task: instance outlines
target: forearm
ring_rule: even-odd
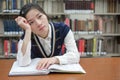
[[[60,64],[60,62],[58,58],[56,57],[52,57],[53,60],[54,58],[55,64]]]
[[[65,54],[60,56],[56,56],[56,58],[59,60],[59,64],[68,64],[79,63],[80,59],[80,54],[77,52],[73,53],[75,52],[69,52],[65,53]]]
[[[30,31],[29,29],[25,31],[25,36],[23,40],[23,44],[21,50],[23,54],[23,57],[25,55],[28,43],[31,39],[31,29]]]
[[[31,55],[31,31],[30,30],[26,30],[25,33],[24,39],[22,40],[20,40],[18,47],[17,60],[19,64],[19,66],[25,66],[30,64],[31,60],[30,53]]]
[[[79,55],[78,50],[75,42],[74,37],[71,31],[69,31],[69,32],[65,38],[64,42],[66,49],[66,53],[64,55],[58,56],[57,57],[59,60],[60,64],[65,64],[78,63],[80,59],[80,53]]]
[[[22,52],[21,49],[23,44],[23,40],[20,40],[18,43],[18,50],[17,55],[17,59],[19,66],[25,66],[30,64],[31,60],[31,41],[29,41],[26,49],[26,54],[25,52],[24,57]]]

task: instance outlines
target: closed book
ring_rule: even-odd
[[[8,49],[9,45],[9,41],[8,40],[4,40],[4,55],[7,56],[8,56],[9,48]]]
[[[78,44],[78,50],[81,54],[82,56],[84,54],[85,50],[85,39],[79,39]]]

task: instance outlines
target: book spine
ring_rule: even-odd
[[[4,40],[4,54],[7,58],[8,54],[8,47],[9,43],[8,40]]]
[[[85,50],[85,40],[83,39],[79,39],[78,42],[78,50],[82,56],[83,54],[84,56]]]

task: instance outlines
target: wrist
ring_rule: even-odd
[[[27,41],[31,40],[31,29],[26,29],[25,31],[25,35],[24,39]]]
[[[59,64],[59,59],[55,57],[53,57],[56,64]]]
[[[28,27],[25,28],[27,29],[24,29],[28,32],[31,32],[31,29],[29,25]]]

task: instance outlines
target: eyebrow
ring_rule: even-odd
[[[31,20],[35,18],[34,17],[32,18],[27,20],[28,22],[31,21],[33,21]],[[37,15],[35,16],[36,18],[39,14],[38,12]]]

